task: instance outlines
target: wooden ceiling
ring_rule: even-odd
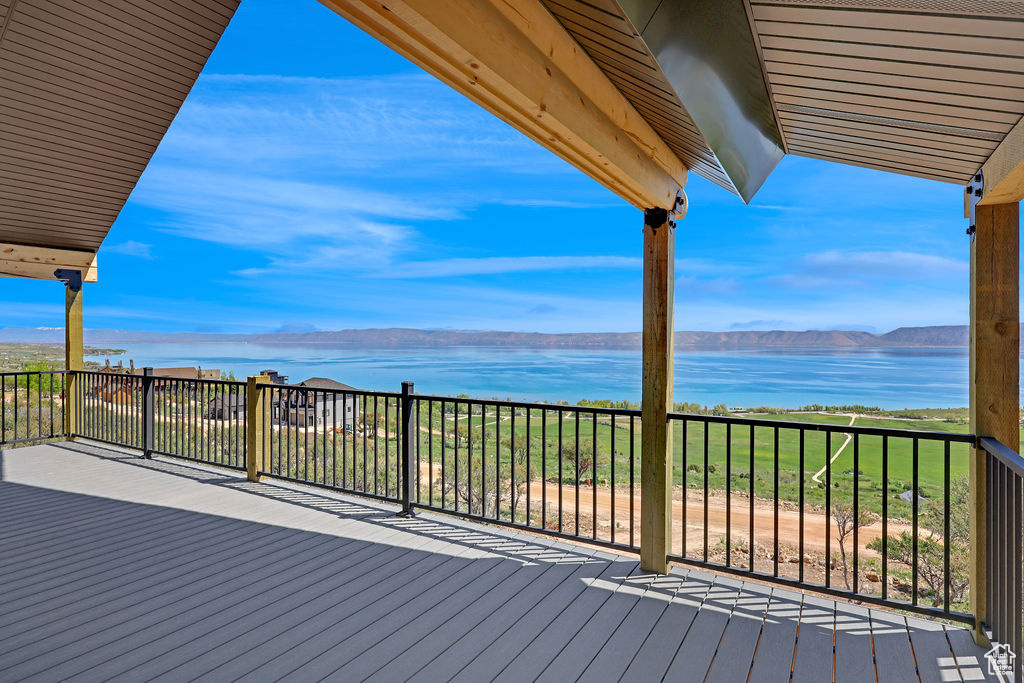
[[[183,102],[235,10],[239,0],[0,0],[0,153],[0,243],[96,252]]]
[[[941,2],[936,0],[799,2],[788,0],[753,0],[750,7],[780,125],[789,153],[965,185],[1024,114],[1024,2]]]
[[[667,138],[686,148],[677,151],[694,172],[722,185],[723,172],[746,199],[753,195],[743,187],[742,171],[756,163],[729,165],[734,158],[756,162],[757,147],[719,129],[718,120],[759,120],[762,132],[791,154],[964,185],[996,154],[1000,177],[1011,167],[1021,174],[1018,150],[1024,142],[1024,5],[1020,0],[543,0],[647,117],[653,100],[678,113],[671,121],[656,113]],[[650,64],[644,92],[634,95],[635,83],[621,83],[622,54],[629,51],[634,70]],[[599,37],[594,21],[581,28],[582,5],[601,15],[604,28]],[[735,70],[750,42],[757,55],[756,62]],[[714,87],[698,87],[714,71]],[[724,162],[717,171],[706,168],[714,158]],[[752,180],[758,187],[768,173],[759,173]],[[671,64],[679,61],[687,68],[673,72]]]

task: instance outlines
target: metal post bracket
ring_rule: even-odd
[[[60,268],[54,271],[54,278],[64,281],[67,286],[71,291],[76,292],[81,291],[83,279],[81,270]]]
[[[972,178],[965,189],[965,217],[969,219],[969,226],[966,233],[973,238],[976,231],[976,207],[983,195],[984,178],[982,174],[979,170]]]

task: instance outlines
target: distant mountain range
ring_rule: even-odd
[[[84,342],[94,344],[234,342],[282,344],[340,345],[370,347],[430,347],[473,346],[539,348],[640,348],[641,333],[579,333],[557,334],[489,331],[435,330],[400,328],[384,328],[292,333],[243,334],[169,333],[104,329],[86,329]],[[713,348],[770,347],[820,347],[967,348],[969,341],[969,329],[966,325],[954,326],[902,327],[884,334],[843,330],[702,332],[698,331],[679,331],[674,334],[676,347]],[[41,343],[63,343],[63,328],[0,328],[0,342]]]

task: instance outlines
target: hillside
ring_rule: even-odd
[[[237,342],[273,344],[311,344],[379,347],[433,347],[471,346],[534,348],[608,348],[629,349],[640,348],[641,333],[577,333],[557,334],[493,331],[437,330],[402,328],[380,328],[296,333],[231,334],[209,334],[189,332],[170,333],[105,329],[86,329],[85,342],[95,344]],[[902,327],[881,335],[861,331],[833,330],[783,331],[779,330],[714,332],[700,331],[679,331],[674,334],[676,347],[708,348],[776,347],[829,348],[875,347],[906,348],[967,348],[968,326],[933,326],[928,327]],[[0,342],[33,343],[63,343],[63,328],[0,328]]]

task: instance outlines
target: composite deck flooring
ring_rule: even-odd
[[[988,679],[983,653],[962,628],[688,568],[676,568],[668,577],[641,573],[636,558],[442,516],[396,517],[393,506],[277,483],[249,483],[237,475],[165,460],[143,460],[116,450],[75,442],[0,451],[0,681],[200,680],[559,681],[972,681]]]

